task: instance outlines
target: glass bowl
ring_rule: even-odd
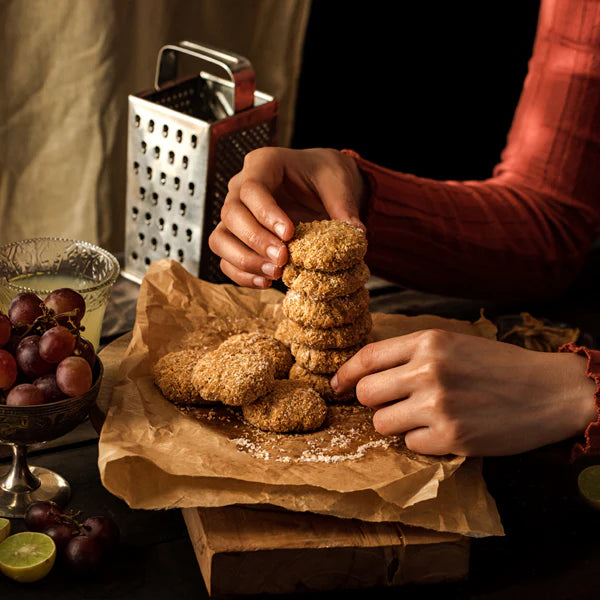
[[[89,391],[82,395],[40,405],[15,407],[0,404],[0,442],[11,446],[13,456],[12,464],[7,473],[0,477],[0,516],[13,518],[22,517],[29,504],[42,500],[51,500],[64,507],[70,497],[70,486],[64,478],[51,470],[39,467],[29,467],[27,460],[27,445],[51,441],[71,431],[87,417],[90,407],[95,403],[100,387],[103,375],[103,366],[101,360],[96,356],[93,372],[93,384]]]
[[[103,318],[113,285],[118,277],[120,269],[117,259],[107,251],[91,243],[61,238],[48,237],[28,239],[0,246],[0,309],[6,313],[11,300],[21,292],[32,291],[43,299],[52,291],[59,288],[69,287],[79,292],[86,302],[86,312],[82,320],[83,334],[98,349]]]

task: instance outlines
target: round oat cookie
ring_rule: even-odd
[[[303,268],[329,272],[347,269],[360,262],[364,258],[367,248],[366,236],[360,228],[346,222],[337,220],[326,220],[307,223],[299,223],[296,227],[294,236],[288,244],[289,257],[292,263]]]
[[[319,428],[324,422],[327,415],[327,407],[322,397],[306,382],[289,380],[277,380],[272,392],[252,403],[243,407],[243,416],[248,423],[264,431],[280,433],[303,432],[313,431]]]
[[[302,344],[318,349],[344,348],[355,345],[371,331],[372,327],[372,320],[369,312],[365,311],[355,319],[354,323],[337,327],[326,329],[322,329],[303,326],[289,319],[287,325],[287,332],[291,341]]]
[[[203,398],[213,402],[217,401],[227,405],[238,406],[252,403],[258,398],[270,392],[275,382],[275,364],[256,354],[240,352],[236,354],[218,349],[204,355],[194,367],[192,375],[192,383],[198,394]]]
[[[344,404],[349,403],[355,400],[355,389],[340,394],[336,393],[330,385],[330,381],[335,373],[322,374],[312,373],[296,363],[292,367],[289,373],[289,379],[294,380],[305,381],[322,396],[327,403],[336,404]]]
[[[288,348],[290,348],[292,341],[289,334],[289,325],[290,321],[287,319],[283,319],[278,325],[274,334],[274,337]]]
[[[305,326],[315,328],[329,328],[338,327],[352,323],[368,310],[369,298],[369,291],[363,287],[350,295],[338,297],[327,300],[316,300],[306,295],[296,291],[290,290],[286,293],[282,305],[283,312],[290,320]]]
[[[293,361],[290,351],[283,343],[272,336],[264,333],[255,332],[234,335],[230,337],[219,346],[220,352],[230,352],[235,354],[240,352],[249,353],[253,353],[263,358],[274,365],[275,371],[274,375],[276,379],[287,378],[290,369],[292,365]]]
[[[177,404],[204,404],[208,403],[196,390],[192,383],[192,373],[195,366],[206,352],[199,349],[188,349],[181,351],[168,353],[160,358],[153,367],[154,382],[168,401]]]
[[[290,262],[283,268],[282,281],[289,289],[303,293],[311,297],[321,299],[328,299],[340,296],[347,296],[358,290],[369,280],[370,272],[366,264],[362,261],[348,269],[330,273],[300,268]]]
[[[291,351],[297,363],[305,369],[313,373],[320,374],[325,374],[334,373],[364,345],[364,341],[358,344],[350,347],[338,349],[318,349],[297,343],[292,343],[291,347]]]

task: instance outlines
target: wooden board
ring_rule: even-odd
[[[189,508],[182,511],[208,592],[213,596],[353,589],[381,586],[398,586],[408,583],[434,583],[467,578],[469,565],[469,539],[459,535],[436,532],[395,523],[371,523],[308,513],[294,513],[276,508],[231,506],[220,508]],[[105,377],[92,421],[100,429],[109,404],[113,386],[117,383],[120,363],[131,337],[127,334],[105,347],[100,354],[105,368]]]

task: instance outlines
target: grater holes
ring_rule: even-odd
[[[170,255],[171,248],[170,244],[166,243],[164,246],[164,249],[166,257],[169,257]]]
[[[142,200],[142,202],[145,198],[145,191],[146,191],[144,187],[140,187],[138,193],[140,200]]]
[[[132,251],[131,254],[131,256],[133,260],[137,260],[138,258],[138,253],[136,251]]]
[[[153,238],[151,238],[150,242],[152,250],[155,251],[157,248],[157,240],[154,236]]]
[[[178,129],[176,133],[176,139],[178,143],[181,143],[183,138],[183,135],[182,130]]]
[[[154,130],[155,126],[154,120],[150,119],[148,123],[148,130],[151,134]]]
[[[167,209],[169,212],[172,208],[173,201],[172,200],[170,197],[167,197],[166,200]]]
[[[133,169],[135,174],[138,174],[139,170],[139,166],[140,166],[138,162],[136,161],[134,161],[133,165]]]
[[[191,242],[192,240],[192,231],[189,227],[187,230],[186,228],[186,238],[188,242]]]
[[[170,151],[168,157],[168,162],[171,164],[173,164],[175,159],[175,155],[173,151]]]
[[[173,224],[172,227],[172,234],[173,236],[177,236],[178,232],[178,226],[177,224]]]
[[[145,221],[146,225],[150,225],[150,224],[152,220],[152,216],[150,212],[146,212],[144,216]]]
[[[161,172],[160,175],[160,183],[163,185],[165,185],[166,181],[166,177],[167,177],[165,173],[163,172]]]
[[[197,137],[196,135],[192,135],[191,138],[191,144],[192,148],[196,148],[197,144]]]
[[[182,203],[179,204],[179,212],[181,216],[184,216],[186,212],[187,208],[186,204],[182,202]]]
[[[143,154],[145,154],[147,150],[147,145],[145,141],[142,141],[141,144],[141,150]]]
[[[161,151],[159,146],[155,146],[154,149],[154,156],[157,160],[160,157],[160,153]]]
[[[175,177],[174,180],[174,186],[176,190],[179,190],[180,188],[180,179],[179,177]]]
[[[188,167],[188,158],[187,156],[183,156],[182,161],[182,165],[184,169],[187,169]]]
[[[149,257],[145,257],[144,260],[145,265],[148,266],[150,265],[151,261]]]
[[[177,252],[178,258],[180,263],[184,261],[184,251],[181,249],[180,248]]]
[[[141,119],[139,115],[135,115],[134,122],[135,122],[135,126],[139,128],[141,123]]]
[[[169,129],[167,124],[163,125],[162,132],[163,137],[167,138],[168,134]]]
[[[195,188],[195,184],[192,182],[191,181],[188,185],[189,194],[192,195],[194,195]]]
[[[153,171],[151,167],[147,167],[146,172],[146,176],[148,180],[151,180]]]
[[[141,232],[138,235],[138,237],[140,245],[143,245],[145,238],[145,234]]]
[[[165,224],[164,218],[160,217],[158,221],[158,228],[161,232],[164,228],[164,222]]]
[[[133,207],[132,210],[132,219],[136,221],[139,211],[137,207]]]
[[[156,206],[158,203],[159,195],[155,192],[152,193],[152,198],[151,202],[153,206]]]

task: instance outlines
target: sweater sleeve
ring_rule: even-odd
[[[383,168],[351,152],[370,184],[370,194],[363,216],[369,235],[368,263],[374,273],[412,288],[467,297],[549,297],[560,294],[576,276],[600,228],[600,2],[596,0],[542,0],[533,55],[505,148],[491,178],[483,181],[435,181]]]

